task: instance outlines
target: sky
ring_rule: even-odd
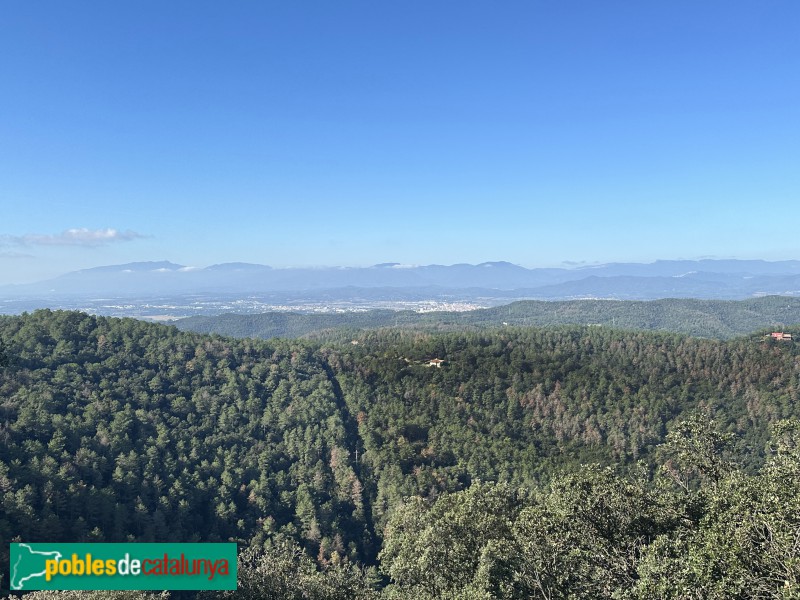
[[[800,217],[800,4],[793,0],[631,2],[416,0],[390,1],[84,1],[6,0],[0,7],[0,284],[36,281],[76,269],[144,260],[168,260],[192,267],[239,260],[276,266],[365,266],[378,263],[443,264],[505,260],[528,267],[701,258],[800,259],[795,229]]]

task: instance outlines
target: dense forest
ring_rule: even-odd
[[[226,338],[179,331],[174,327],[67,312],[39,311],[17,317],[0,317],[0,566],[7,590],[8,541],[237,541],[243,549],[239,596],[271,598],[517,598],[800,598],[800,463],[800,352],[794,342],[779,342],[755,335],[722,342],[654,332],[623,332],[600,327],[516,328],[456,333],[434,333],[400,329],[365,331],[346,343]]]
[[[217,316],[196,316],[176,321],[176,326],[183,330],[239,337],[257,337],[266,339],[274,337],[337,339],[333,332],[398,327],[432,331],[460,331],[515,326],[591,325],[633,330],[655,330],[718,339],[730,339],[764,328],[781,328],[800,323],[800,298],[771,296],[738,301],[683,299],[667,299],[647,301],[589,300],[557,301],[520,301],[498,307],[462,312],[426,312],[379,310],[351,312],[305,314],[286,312],[273,312],[261,314],[225,314]]]

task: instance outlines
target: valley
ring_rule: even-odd
[[[617,538],[598,529],[588,537],[579,513],[592,507],[577,496],[586,485],[609,498],[598,519],[647,518],[653,548],[640,541],[636,553],[593,574],[576,572],[577,580],[548,582],[553,590],[585,586],[588,591],[641,579],[649,586],[669,585],[671,574],[652,569],[658,547],[683,543],[691,530],[701,544],[710,519],[723,518],[713,486],[751,480],[754,488],[796,500],[800,486],[792,436],[798,416],[798,347],[756,334],[721,342],[665,333],[573,326],[434,333],[402,328],[362,331],[357,342],[236,339],[178,331],[174,327],[65,311],[37,311],[29,315],[0,317],[3,363],[0,379],[0,489],[3,495],[0,534],[5,539],[88,541],[236,541],[265,565],[308,575],[282,587],[285,598],[305,580],[336,590],[338,577],[350,577],[361,590],[342,597],[371,597],[383,592],[433,598],[467,586],[530,585],[498,574],[482,581],[480,550],[502,540],[524,554],[561,550],[524,549],[523,540],[552,544],[563,537],[564,552],[624,552]],[[424,584],[407,570],[412,560],[427,574],[448,564],[443,557],[428,565],[421,546],[430,528],[469,542],[457,564],[465,573]],[[800,532],[790,502],[780,507],[781,521],[770,525],[780,537]],[[466,510],[464,530],[448,534],[436,520],[450,511]],[[480,525],[492,513],[507,514],[512,530]],[[567,528],[564,534],[522,534],[537,523]],[[619,529],[637,540],[644,530],[631,524]],[[242,589],[258,574],[244,569]],[[713,575],[697,575],[702,585],[714,585]],[[492,550],[497,560],[519,560]],[[758,577],[742,564],[742,577]],[[543,515],[530,522],[528,510]]]

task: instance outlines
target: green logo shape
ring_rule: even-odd
[[[16,591],[41,590],[235,590],[237,583],[237,545],[232,543],[11,543],[10,548],[10,589]]]

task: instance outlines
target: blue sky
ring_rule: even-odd
[[[526,266],[704,257],[800,259],[795,228],[800,216],[800,4],[793,1],[554,2],[550,1],[256,2],[81,2],[9,0],[0,7],[0,283],[31,281],[79,268],[139,260],[170,260],[195,267],[234,260],[282,266],[456,263],[506,260]]]

